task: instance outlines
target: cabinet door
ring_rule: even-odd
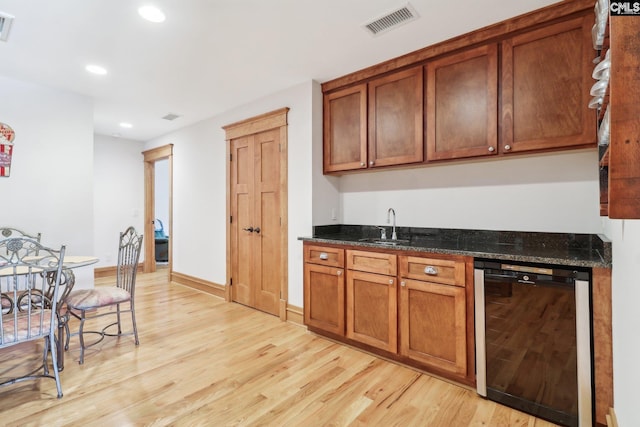
[[[465,288],[407,279],[401,279],[399,312],[400,324],[400,354],[442,371],[448,372],[463,376],[467,373],[467,362],[465,292]]]
[[[465,157],[497,154],[497,57],[497,44],[491,44],[433,61],[425,67],[427,72],[426,109],[427,160],[453,159]]]
[[[499,149],[504,153],[558,148],[591,144],[596,142],[596,116],[588,107],[590,86],[593,82],[591,75],[593,53],[590,30],[594,19],[591,15],[552,25],[505,40],[502,45],[502,138]]]
[[[348,270],[347,275],[347,337],[352,339],[393,353],[397,353],[397,294],[396,285],[397,279],[394,277]]]
[[[396,73],[369,82],[369,167],[397,165],[423,161],[423,84],[422,69],[419,67]]]
[[[339,335],[344,336],[345,332],[345,281],[342,269],[321,265],[305,263],[304,270],[304,320],[306,325],[314,327]]]
[[[324,95],[324,172],[330,172],[343,171],[366,168],[367,124],[367,100],[366,83]]]

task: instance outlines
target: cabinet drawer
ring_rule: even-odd
[[[397,275],[397,256],[390,254],[352,250],[347,250],[347,268],[353,270],[395,276]]]
[[[340,268],[344,268],[344,250],[339,248],[309,245],[304,245],[305,262],[336,267]]]
[[[405,256],[400,256],[400,276],[405,278],[465,287],[465,263],[460,261],[446,260],[442,259]]]

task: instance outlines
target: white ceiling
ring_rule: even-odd
[[[374,38],[361,25],[407,4],[404,0],[0,0],[0,11],[15,16],[8,42],[0,42],[0,76],[38,83],[88,96],[93,100],[95,133],[108,135],[119,134],[124,138],[145,141],[311,79],[323,82],[493,23],[551,4],[555,0],[461,0],[457,1],[409,0],[421,18]],[[138,7],[150,3],[162,9],[168,17],[163,24],[155,24],[142,20],[137,13]],[[105,76],[89,75],[84,68],[89,62],[103,65],[110,72]],[[169,113],[181,114],[173,123],[160,118]],[[119,122],[133,123],[132,129],[119,128]]]

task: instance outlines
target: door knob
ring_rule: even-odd
[[[261,230],[260,227],[256,227],[254,230],[255,233],[259,234]]]
[[[253,227],[249,227],[247,228],[243,228],[244,231],[252,232],[254,231]]]

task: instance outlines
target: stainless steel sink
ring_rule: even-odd
[[[409,243],[409,240],[397,239],[395,240],[391,239],[369,238],[362,238],[364,239],[359,239],[360,242],[363,242],[376,244],[386,246],[393,246],[393,245]]]

